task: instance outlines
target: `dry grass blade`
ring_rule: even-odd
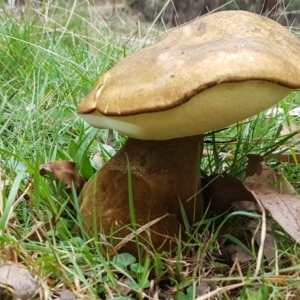
[[[276,221],[281,225],[283,229],[299,243],[300,239],[300,201],[297,196],[289,195],[283,195],[279,194],[265,186],[261,184],[255,183],[244,182],[245,187],[252,193],[255,198],[260,200],[264,208],[268,210]]]
[[[219,288],[219,287],[215,290],[208,293],[202,296],[197,297],[196,300],[210,300],[211,298],[224,293],[232,290],[238,288],[243,287],[246,283],[247,282],[243,282],[241,283],[229,285],[225,287]]]
[[[276,249],[276,241],[275,237],[271,234],[267,232],[266,231],[266,236],[264,242],[264,255],[269,265],[269,266],[273,263],[276,256],[275,247]],[[257,219],[253,219],[249,221],[248,225],[250,228],[254,228],[259,226],[259,220]],[[260,229],[257,233],[257,230],[255,235],[254,233],[254,237],[256,242],[260,247],[261,243],[261,237],[260,239],[261,233],[262,233]],[[271,222],[268,221],[266,225],[267,225],[267,229],[268,231],[272,231],[272,226]]]
[[[166,217],[170,215],[171,214],[166,214],[153,220],[142,226],[133,233],[131,233],[122,239],[122,241],[115,246],[115,251],[118,251],[123,247],[130,241],[133,240],[137,233],[138,234],[139,234],[150,228],[152,226],[160,221]]]
[[[254,275],[254,277],[257,277],[258,276],[261,265],[263,259],[264,251],[264,245],[266,237],[267,222],[266,221],[266,212],[260,200],[256,195],[254,191],[250,190],[250,191],[257,202],[260,208],[262,213],[261,232],[260,244],[258,253],[256,267]],[[259,230],[259,227],[261,226],[257,226],[256,232],[260,231]],[[256,233],[253,235],[255,236]]]

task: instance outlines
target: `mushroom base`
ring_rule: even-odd
[[[80,212],[87,229],[95,232],[95,223],[97,232],[102,233],[107,236],[111,234],[111,239],[107,238],[114,247],[126,236],[132,232],[129,204],[128,187],[128,169],[127,156],[129,161],[131,172],[135,216],[138,227],[145,225],[138,241],[147,248],[153,248],[157,251],[170,251],[177,246],[176,238],[183,223],[182,213],[180,206],[181,202],[188,220],[192,224],[203,216],[203,200],[201,191],[201,183],[199,179],[199,166],[196,161],[200,161],[203,147],[203,135],[194,136],[164,141],[146,141],[129,138],[119,152],[98,171],[86,184],[81,195],[82,201]],[[125,243],[119,251],[136,254],[137,249],[136,241],[134,237],[131,242]],[[154,225],[150,226],[149,222],[161,217],[160,221],[156,220]]]

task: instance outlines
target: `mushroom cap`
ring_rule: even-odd
[[[111,128],[131,137],[142,139],[168,139],[194,135],[224,127],[253,115],[275,104],[296,88],[300,88],[300,39],[287,29],[274,21],[256,14],[243,11],[223,11],[207,15],[170,31],[158,42],[127,57],[119,62],[104,75],[86,97],[80,103],[78,113],[90,124],[99,128]]]

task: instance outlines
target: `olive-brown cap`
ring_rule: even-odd
[[[268,18],[252,13],[241,11],[222,11],[205,16],[168,32],[160,41],[125,58],[108,71],[84,99],[80,103],[78,113],[91,125],[101,128],[112,128],[132,137],[143,139],[167,139],[198,134],[226,126],[262,111],[276,103],[296,88],[300,88],[300,39],[286,28]]]

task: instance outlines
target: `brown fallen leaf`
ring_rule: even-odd
[[[71,161],[51,161],[47,163],[40,166],[40,175],[44,175],[48,173],[52,174],[55,179],[58,180],[62,183],[67,185],[67,191],[71,191],[72,182],[73,183],[78,193],[80,192],[85,182],[81,175],[76,171],[76,166],[75,162]]]
[[[220,175],[213,175],[202,179],[202,185],[204,188],[204,192],[205,202],[210,205],[210,210],[214,213],[220,213],[225,211],[230,208],[232,203],[238,201],[255,201],[252,195],[245,188],[243,184],[240,180],[225,173],[226,174]]]
[[[236,244],[229,244],[225,246],[223,246],[217,250],[213,251],[211,255],[212,255],[213,261],[217,262],[222,264],[222,266],[217,266],[219,265],[214,266],[214,272],[220,272],[224,274],[226,273],[230,274],[231,271],[237,267],[237,263],[239,266],[243,265],[243,267],[248,266],[250,262],[253,262],[254,258],[251,254],[246,251]]]
[[[270,212],[272,216],[287,233],[292,237],[299,243],[300,241],[300,199],[296,196],[287,194],[283,195],[259,183],[243,182],[248,191],[254,194],[261,202],[264,207]]]
[[[246,177],[243,185],[260,200],[265,209],[269,211],[274,219],[280,224],[282,228],[294,238],[298,242],[300,242],[300,200],[294,188],[283,175],[275,171],[266,165],[262,156],[258,155],[248,155],[249,162],[246,169]],[[267,250],[263,252],[268,260],[271,261],[273,255],[271,250]],[[270,237],[266,239],[269,248],[274,247],[274,241]]]
[[[288,181],[282,174],[275,171],[273,169],[266,165],[263,156],[251,154],[247,156],[249,160],[248,164],[246,168],[246,177],[244,182],[248,182],[259,183],[268,187],[281,194],[297,195],[297,193],[293,187]]]
[[[264,243],[264,248],[263,253],[268,263],[270,264],[274,261],[275,255],[276,240],[275,240],[274,236],[273,236],[267,232],[266,233],[266,237]],[[261,211],[261,210],[258,204],[253,202],[247,201],[238,201],[231,204],[238,210],[247,211]],[[259,229],[256,233],[254,227],[255,229],[259,224],[259,223],[258,219],[251,219],[247,224],[247,228],[248,226],[251,230],[253,234],[255,233],[254,237],[256,242],[259,247],[261,244],[261,232]],[[270,231],[272,230],[272,226],[270,222],[267,222],[267,230]]]
[[[76,300],[76,297],[74,293],[68,289],[64,287],[60,293],[59,300]]]
[[[244,250],[238,245],[235,245],[232,244],[228,245],[221,250],[222,254],[225,254],[230,257],[230,259],[233,263],[236,259],[237,260],[241,263],[243,263],[251,261],[254,259],[253,256]]]
[[[36,280],[32,276],[28,270],[21,264],[10,263],[6,263],[0,266],[0,299],[18,299],[25,300],[31,298],[36,292],[38,287]]]
[[[132,290],[131,286],[130,288],[130,283],[131,283],[130,279],[126,278],[122,278],[119,282],[118,286],[118,290],[120,294],[120,295],[124,297],[129,295],[129,294]]]
[[[230,204],[238,210],[243,211],[261,211],[259,205],[257,203],[249,201],[235,201],[237,202],[233,202]],[[253,201],[255,200],[253,196]]]
[[[199,296],[205,295],[207,292],[208,291],[209,291],[210,286],[208,282],[202,281],[201,283],[196,286],[196,295]]]

